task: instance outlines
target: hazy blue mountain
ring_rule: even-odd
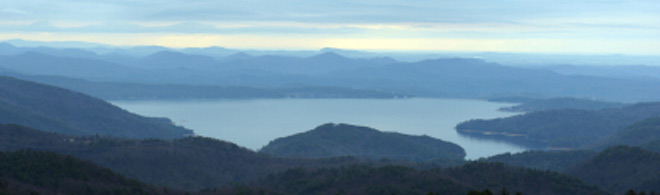
[[[252,58],[240,58],[238,59],[225,61],[223,65],[232,69],[244,70],[261,71],[286,74],[317,75],[322,74],[326,74],[339,71],[344,71],[367,67],[371,67],[380,66],[396,62],[396,61],[378,58],[374,59],[352,59],[330,52],[324,53],[305,58],[285,56],[275,56],[271,55],[259,56]]]
[[[326,75],[326,82],[336,85],[351,85],[366,88],[401,91],[399,92],[415,94],[419,96],[434,96],[463,98],[470,97],[486,98],[510,96],[549,97],[555,97],[560,96],[593,99],[594,97],[612,101],[630,101],[653,100],[660,96],[658,90],[660,82],[580,76],[566,76],[546,70],[530,69],[506,66],[475,59],[453,59],[428,60],[412,63],[401,63],[372,68],[368,68]]]
[[[527,144],[538,147],[549,147],[568,148],[589,147],[601,140],[610,136],[630,125],[638,121],[652,117],[656,117],[660,116],[660,103],[640,103],[619,108],[615,108],[600,110],[578,110],[574,109],[554,110],[527,113],[506,118],[493,119],[489,120],[476,119],[460,123],[456,128],[458,132],[465,135],[510,141],[514,143]]]
[[[5,42],[0,42],[0,55],[15,55],[21,53],[22,51],[13,45]]]
[[[132,68],[100,60],[76,58],[64,57],[58,57],[30,51],[13,56],[0,57],[0,67],[18,72],[23,74],[44,75],[56,75],[83,78],[87,78],[95,80],[103,80],[125,78],[136,77],[137,75],[144,74],[141,70],[137,70]]]
[[[609,108],[616,108],[626,106],[622,103],[609,102],[593,100],[582,99],[572,98],[562,97],[564,98],[559,98],[541,99],[533,100],[526,102],[513,106],[500,108],[499,110],[503,111],[516,112],[529,112],[549,110],[569,109],[590,110],[599,110]]]
[[[251,59],[257,57],[252,55],[251,55],[244,52],[236,52],[236,53],[229,55],[220,59],[219,60],[223,62],[229,61],[240,60],[246,60]]]
[[[148,83],[155,84],[159,83],[164,84],[178,83],[183,84],[208,84],[227,83],[232,84],[231,80],[236,78],[228,77],[223,77],[206,73],[202,71],[194,71],[186,69],[172,69],[152,70],[128,66],[106,61],[102,59],[94,59],[63,57],[58,57],[35,52],[27,52],[12,56],[0,56],[0,67],[14,73],[29,75],[61,76],[75,78],[80,78],[93,81],[103,81],[129,83]],[[255,82],[265,83],[276,79],[267,78],[262,79],[255,79]],[[127,63],[136,61],[132,57],[124,61]],[[100,57],[105,59],[105,56]]]
[[[108,54],[125,56],[136,57],[143,57],[159,52],[164,51],[168,51],[175,50],[170,48],[159,46],[137,46],[135,47],[131,47],[125,48],[119,47],[109,48],[111,49],[105,51],[103,54]]]
[[[500,94],[512,94],[541,93],[539,89],[530,90],[536,80],[557,80],[559,75],[549,71],[532,70],[503,66],[474,59],[464,59],[454,58],[452,59],[442,59],[428,60],[412,63],[400,63],[377,67],[364,68],[353,71],[346,71],[328,75],[328,82],[333,82],[339,85],[353,85],[365,88],[374,88],[391,90],[428,96],[475,97],[488,97]]]
[[[148,118],[133,114],[99,99],[64,89],[1,76],[0,81],[0,123],[15,123],[52,132],[56,132],[69,135],[102,135],[135,138],[179,138],[193,133],[192,131],[172,124],[167,118]]]
[[[142,58],[134,62],[134,66],[147,68],[152,69],[210,69],[219,64],[216,60],[210,57],[197,55],[191,55],[178,52],[170,51],[161,51]]]
[[[243,51],[232,49],[225,48],[221,47],[213,46],[214,47],[196,48],[187,48],[180,50],[182,52],[187,54],[200,55],[212,57],[216,59],[222,59],[237,53],[244,53]]]
[[[320,53],[326,53],[330,52],[349,57],[354,58],[380,58],[389,55],[383,54],[375,53],[363,51],[355,50],[344,49],[336,48],[326,47],[319,50],[317,51]],[[384,58],[388,58],[390,57],[386,57]]]
[[[17,47],[7,42],[0,42],[0,55],[4,55],[9,56],[17,55],[22,53],[31,52],[60,57],[72,57],[77,58],[96,59],[100,56],[96,53],[85,49],[75,48],[65,48],[43,47],[44,46],[38,47]]]
[[[276,139],[259,150],[261,152],[283,157],[312,158],[321,158],[345,156],[355,156],[361,158],[373,159],[377,160],[382,158],[402,160],[419,161],[432,161],[461,160],[465,157],[465,152],[459,145],[426,136],[414,136],[397,133],[387,132],[381,132],[372,128],[343,124],[324,124],[312,130],[286,137]]]
[[[552,66],[541,67],[544,69],[550,70],[561,74],[568,75],[596,76],[601,77],[635,79],[637,80],[642,79],[656,80],[660,79],[660,66],[638,65],[612,66],[597,66],[593,65],[589,66],[569,65],[556,65]]]
[[[394,51],[390,52],[381,52],[352,50],[336,48],[324,48],[317,50],[243,50],[219,47],[215,46],[211,47],[177,49],[154,46],[122,47],[96,43],[68,41],[50,42],[18,40],[18,39],[2,41],[20,47],[42,47],[65,48],[75,48],[86,49],[101,54],[115,53],[125,55],[142,57],[163,50],[179,50],[184,53],[209,56],[215,58],[220,58],[241,51],[255,56],[268,55],[307,57],[326,52],[332,52],[353,58],[370,58],[388,56],[401,61],[413,62],[427,59],[444,58],[469,58],[482,59],[487,61],[523,67],[542,68],[556,66],[596,66],[600,65],[613,66],[642,65],[655,66],[660,65],[660,55],[641,55],[597,54],[592,55],[576,54],[511,53],[501,52],[398,52]],[[563,64],[574,64],[572,65],[561,65]]]
[[[45,75],[55,75],[99,81],[159,84],[175,84],[241,86],[279,88],[285,88],[309,86],[323,86],[388,91],[426,97],[485,98],[515,96],[540,97],[569,97],[628,102],[659,100],[660,95],[660,80],[597,77],[591,76],[571,76],[563,75],[547,70],[506,66],[472,58],[451,58],[411,62],[398,62],[388,57],[370,58],[347,58],[332,51],[304,57],[269,55],[257,55],[248,51],[242,51],[254,56],[237,56],[218,59],[213,57],[190,53],[184,53],[171,49],[159,47],[136,47],[132,48],[115,48],[116,50],[101,55],[77,50],[60,49],[41,53],[33,51],[16,55],[0,56],[0,68],[10,69],[22,74]],[[65,55],[56,52],[71,53]]]
[[[5,72],[5,73],[0,72],[0,75],[5,75],[21,79],[45,84],[59,87],[83,93],[88,95],[106,100],[149,100],[160,99],[175,100],[198,99],[249,99],[272,98],[380,98],[411,97],[411,95],[371,90],[364,90],[334,87],[310,87],[276,88],[236,87],[230,87],[210,85],[161,84],[148,84],[132,83],[110,82],[100,82],[90,81],[59,76],[32,76]]]

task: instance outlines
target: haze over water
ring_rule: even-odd
[[[522,147],[502,142],[493,141],[470,138],[459,135],[454,129],[455,125],[465,120],[480,118],[493,118],[510,116],[515,113],[500,112],[496,109],[510,104],[495,103],[477,100],[451,99],[432,99],[414,98],[412,99],[278,99],[232,100],[178,101],[115,101],[111,103],[132,112],[147,116],[164,117],[172,119],[176,124],[192,129],[199,135],[229,141],[251,149],[257,150],[276,138],[283,137],[310,130],[324,123],[344,123],[370,127],[383,131],[393,131],[413,135],[426,135],[455,143],[464,148],[467,154],[466,159],[474,159],[507,152],[519,152],[525,150]]]

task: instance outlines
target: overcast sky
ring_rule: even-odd
[[[50,41],[86,41],[120,45],[160,45],[174,47],[194,47],[217,46],[236,48],[281,49],[316,49],[327,47],[374,50],[471,51],[541,52],[560,53],[611,53],[634,54],[660,54],[660,0],[543,0],[464,0],[460,1],[432,0],[331,0],[235,0],[214,1],[206,0],[183,1],[175,0],[116,0],[94,1],[72,0],[0,0],[0,39],[19,39]]]

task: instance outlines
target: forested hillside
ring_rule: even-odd
[[[135,180],[127,179],[107,169],[96,165],[90,162],[77,159],[71,156],[67,156],[49,152],[26,150],[12,152],[0,152],[0,194],[183,194],[183,192],[154,187]]]
[[[407,167],[395,166],[387,166],[375,168],[357,165],[337,168],[312,170],[294,169],[278,174],[273,175],[254,182],[248,186],[239,186],[232,188],[215,189],[218,193],[236,193],[257,194],[261,192],[276,194],[430,194],[453,194],[462,195],[467,194],[471,191],[478,191],[487,190],[497,193],[505,192],[509,193],[534,194],[606,194],[594,187],[586,185],[580,181],[560,174],[508,166],[496,163],[470,163],[459,167],[442,169],[419,170]]]
[[[598,186],[603,189],[617,193],[623,193],[630,189],[637,191],[641,191],[652,192],[650,191],[660,192],[660,154],[634,147],[624,146],[617,146],[608,148],[594,157],[588,160],[578,164],[566,170],[565,173],[580,179],[589,184]]]
[[[435,161],[462,161],[465,156],[465,151],[459,146],[455,144],[426,136],[413,136],[390,132],[381,132],[372,128],[343,124],[324,124],[312,130],[305,132],[282,138],[278,138],[262,148],[260,152],[271,154],[284,157],[313,158],[317,158],[347,156],[354,156],[362,158],[378,160],[383,158],[390,159],[428,162]]]
[[[534,147],[577,148],[590,146],[601,140],[613,135],[617,132],[634,123],[648,118],[660,116],[660,103],[640,103],[619,108],[615,108],[591,111],[587,110],[566,109],[562,110],[552,110],[528,113],[505,118],[493,119],[489,120],[477,119],[464,122],[456,126],[457,132],[470,136],[481,137],[506,140],[511,142],[530,145]]]
[[[134,140],[98,137],[99,136],[79,137],[64,136],[40,131],[16,125],[0,125],[0,151],[12,151],[26,149],[43,150],[72,155],[79,158],[92,161],[126,176],[150,183],[170,187],[189,190],[198,190],[203,188],[214,187],[235,182],[243,182],[255,179],[273,173],[297,166],[314,167],[332,166],[336,165],[358,163],[356,159],[347,157],[343,158],[312,160],[278,158],[254,152],[231,143],[209,138],[194,137],[172,140],[160,140],[156,139]]]
[[[595,144],[595,147],[600,148],[605,148],[609,146],[618,145],[641,146],[660,139],[660,117],[654,117],[637,122],[631,125],[609,137]]]
[[[152,118],[140,116],[126,111],[99,99],[68,90],[2,76],[0,76],[0,123],[14,123],[47,131],[70,135],[101,135],[131,138],[179,138],[193,134],[191,130],[173,125],[170,120],[163,118]]]
[[[541,170],[547,170],[561,172],[568,168],[588,159],[596,155],[597,151],[585,150],[563,151],[543,151],[534,150],[513,154],[509,153],[501,154],[481,159],[478,161],[496,162],[523,167],[526,167]]]

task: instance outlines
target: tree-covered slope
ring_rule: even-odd
[[[49,152],[26,150],[25,151],[7,152],[0,152],[0,194],[171,194],[181,194],[180,192],[172,191],[168,192],[161,189],[157,189],[140,182],[133,180],[127,179],[107,169],[86,161],[79,160],[71,156],[67,156]]]
[[[193,133],[192,131],[172,124],[168,119],[143,117],[129,112],[96,98],[68,90],[7,77],[0,76],[0,123],[14,123],[47,131],[70,135],[102,135],[132,138],[179,138]]]
[[[267,177],[257,181],[247,186],[238,187],[231,189],[220,189],[220,192],[229,193],[252,192],[256,194],[261,191],[273,194],[430,194],[456,194],[464,195],[471,191],[480,191],[486,189],[496,192],[500,192],[504,189],[510,193],[517,192],[524,194],[606,194],[596,188],[584,184],[580,181],[557,173],[541,171],[509,166],[497,163],[485,163],[479,162],[453,168],[421,170],[398,166],[370,167],[357,165],[337,168],[312,170],[294,169]]]
[[[660,191],[660,154],[635,147],[623,146],[615,146],[607,149],[595,156],[566,170],[565,173],[580,179],[589,184],[595,185],[612,192],[619,193],[623,193],[630,188],[636,191]]]
[[[603,140],[598,142],[595,147],[600,148],[605,148],[609,146],[615,145],[619,145],[640,146],[656,140],[660,140],[660,117],[654,117],[637,122],[631,125],[609,137]]]
[[[487,120],[477,119],[464,122],[455,127],[459,133],[471,136],[508,140],[516,143],[528,143],[543,147],[576,148],[589,146],[600,140],[610,136],[630,125],[638,121],[648,118],[660,116],[660,103],[640,103],[620,108],[616,108],[593,111],[571,109],[542,111],[518,115],[506,118],[502,118]]]
[[[209,138],[193,137],[171,140],[148,139],[144,140],[132,140],[100,137],[96,136],[80,137],[73,137],[44,132],[16,125],[0,125],[0,151],[12,151],[26,149],[43,150],[72,155],[82,159],[90,160],[123,175],[146,182],[163,186],[194,191],[199,189],[215,187],[234,182],[246,182],[273,173],[297,166],[316,167],[339,165],[347,163],[358,163],[355,158],[342,158],[315,160],[289,159],[278,158],[252,151],[238,146],[234,144]]]
[[[514,154],[506,153],[493,156],[486,158],[480,159],[480,161],[494,162],[498,162],[506,164],[542,170],[549,170],[559,172],[564,170],[596,155],[597,151],[585,150],[563,151],[538,151],[527,151]]]
[[[644,149],[658,153],[660,153],[660,139],[654,139],[656,140],[649,141],[642,144],[638,147],[644,148]]]
[[[324,124],[312,130],[283,138],[279,138],[271,142],[260,150],[260,152],[286,157],[322,158],[326,157],[353,156],[370,159],[379,159],[383,158],[416,161],[423,161],[446,160],[450,159],[461,160],[465,157],[465,151],[459,146],[455,144],[426,136],[413,136],[396,133],[386,132],[381,132],[372,128],[342,124]]]

